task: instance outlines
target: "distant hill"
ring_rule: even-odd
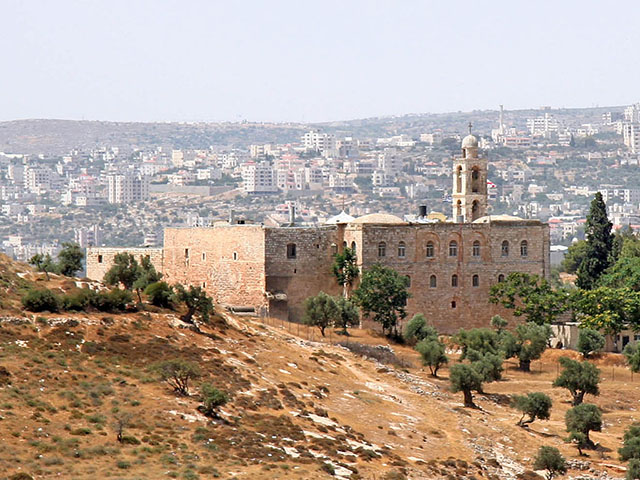
[[[302,133],[314,127],[342,136],[371,137],[391,136],[403,133],[416,136],[439,127],[448,132],[465,133],[469,122],[473,123],[474,133],[487,134],[497,126],[498,110],[477,110],[470,112],[458,112],[435,114],[412,114],[310,124],[246,122],[232,123],[183,122],[161,123],[89,121],[44,119],[20,120],[0,122],[0,153],[62,154],[76,148],[85,149],[103,146],[116,146],[126,150],[158,146],[205,149],[213,145],[227,147],[244,147],[256,143],[288,143],[298,141]],[[621,112],[624,106],[556,109],[547,110],[561,120],[570,120],[576,124],[598,121],[602,113],[608,111]],[[525,118],[541,114],[539,109],[505,110],[505,120],[508,125],[514,124],[524,128]]]

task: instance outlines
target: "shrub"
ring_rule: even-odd
[[[25,309],[34,312],[41,312],[45,311],[54,312],[58,312],[60,308],[61,304],[60,298],[50,290],[46,289],[31,289],[22,297],[22,303]]]
[[[178,394],[187,396],[189,393],[189,382],[201,376],[201,371],[197,364],[180,359],[172,359],[155,363],[150,368],[160,376],[161,380],[165,381]]]
[[[628,480],[636,480],[640,479],[640,460],[635,458],[630,460],[627,471],[625,479]]]
[[[208,416],[217,417],[218,415],[217,411],[219,407],[227,403],[229,399],[226,393],[220,390],[208,383],[204,383],[201,387],[201,392],[203,408],[202,409],[203,413]]]
[[[566,461],[557,448],[546,446],[542,446],[538,451],[534,463],[534,470],[547,470],[547,480],[551,480],[556,474],[562,474],[566,473],[567,469]]]
[[[632,372],[640,372],[640,349],[637,343],[632,344],[628,344],[625,348],[623,353]]]
[[[624,434],[623,441],[623,447],[618,450],[620,457],[620,459],[624,461],[633,459],[640,460],[640,424],[637,423],[628,427]]]
[[[404,339],[408,342],[417,343],[428,338],[437,340],[438,336],[438,331],[433,327],[428,325],[423,314],[415,314],[407,324],[403,333]]]
[[[113,313],[126,310],[127,305],[132,302],[133,298],[132,293],[126,290],[114,289],[110,291],[98,293],[93,299],[93,305],[98,311]]]
[[[149,298],[150,303],[153,305],[164,308],[172,308],[172,303],[173,289],[166,282],[161,281],[152,283],[145,288],[144,292]]]
[[[75,292],[66,294],[62,299],[63,310],[74,311],[84,311],[91,306],[96,295],[96,293],[89,289],[83,289]]]
[[[596,330],[587,328],[581,328],[579,332],[578,342],[577,347],[578,351],[582,353],[585,358],[590,356],[591,354],[596,353],[603,349],[605,345],[605,337],[601,333]]]
[[[522,416],[517,425],[520,426],[525,426],[533,422],[536,418],[548,420],[550,416],[550,411],[552,404],[550,397],[543,393],[539,392],[534,392],[523,396],[518,395],[514,397],[513,404],[516,409],[522,412]],[[525,415],[530,418],[525,419]]]

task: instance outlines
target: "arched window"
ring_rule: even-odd
[[[355,241],[352,241],[351,244],[351,249],[355,255],[357,245]]]
[[[520,255],[523,257],[527,257],[528,255],[528,242],[525,240],[523,240],[520,245]]]
[[[456,210],[456,216],[458,217],[462,216],[462,204],[461,200],[459,200],[457,201]],[[457,219],[456,220],[457,222]]]
[[[457,287],[458,285],[458,276],[454,274],[451,278],[451,287]]]
[[[331,251],[332,255],[336,255],[338,252],[338,248],[337,244],[333,243],[331,245]]]
[[[406,247],[405,242],[401,241],[398,245],[398,257],[401,258],[405,258],[406,254]]]
[[[481,246],[480,241],[477,240],[473,242],[472,252],[472,256],[475,257],[480,257],[481,251]]]
[[[479,208],[479,204],[477,200],[474,200],[472,203],[472,210],[471,214],[472,220],[473,221],[479,218],[479,213],[480,209]]]
[[[458,255],[458,245],[456,241],[451,241],[449,244],[449,256],[452,257],[457,257]]]
[[[502,274],[499,274],[498,277],[498,282],[504,282],[505,278],[506,277]]]
[[[428,241],[426,247],[426,257],[429,258],[433,258],[434,256],[435,251],[434,244],[432,241]]]
[[[238,253],[234,251],[232,255],[232,257],[234,261],[237,260],[238,260]]]
[[[509,255],[509,242],[506,240],[505,239],[502,243],[501,248],[501,256],[505,257]]]
[[[435,275],[431,275],[430,278],[429,284],[430,288],[436,288],[437,286],[437,279]]]
[[[477,167],[472,168],[472,193],[478,193],[479,189],[479,172]]]
[[[474,287],[478,287],[479,285],[479,276],[476,274],[477,275],[473,275],[472,280],[472,286]]]
[[[295,259],[297,255],[296,243],[289,243],[291,244],[287,244],[287,258],[290,259]]]
[[[378,257],[385,257],[386,255],[386,243],[384,242],[380,242],[378,245]]]
[[[460,165],[456,170],[456,192],[461,194],[462,190],[462,168]]]
[[[411,278],[408,274],[405,278],[407,279],[407,283],[406,284],[407,288],[410,288],[411,286]]]

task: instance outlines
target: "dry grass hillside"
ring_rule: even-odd
[[[90,314],[28,314],[20,312],[16,295],[30,284],[41,284],[40,276],[19,265],[5,262],[0,271],[5,313],[0,318],[0,480],[23,472],[35,479],[163,479],[285,479],[539,479],[531,470],[533,456],[540,445],[557,446],[573,466],[565,478],[622,478],[625,474],[617,453],[625,426],[639,419],[640,379],[632,379],[615,355],[597,359],[603,371],[602,395],[586,398],[604,410],[605,430],[592,434],[600,449],[580,458],[574,446],[564,443],[564,414],[570,406],[568,392],[551,388],[558,357],[572,352],[548,351],[527,375],[509,367],[503,381],[486,384],[485,393],[475,395],[479,409],[462,408],[462,395],[449,392],[446,367],[437,380],[428,376],[410,347],[392,345],[393,353],[379,349],[387,365],[355,354],[341,346],[306,340],[279,326],[264,325],[253,319],[219,316],[199,334],[168,311],[134,312],[118,315]],[[199,363],[204,376],[191,386],[191,396],[178,396],[149,370],[151,363],[176,357]],[[534,422],[529,429],[514,426],[521,415],[509,406],[510,394],[541,390],[551,396],[554,403],[551,420]],[[218,420],[200,414],[199,383],[206,380],[229,394],[231,401],[221,408]],[[387,342],[369,331],[356,330],[348,342],[375,345]],[[126,444],[117,442],[114,424],[126,414],[130,419],[125,428]],[[50,285],[73,288],[69,280],[55,278]]]

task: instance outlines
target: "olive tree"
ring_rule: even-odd
[[[566,388],[571,393],[574,407],[580,405],[583,401],[585,394],[599,395],[600,370],[592,364],[588,362],[579,362],[566,357],[561,357],[559,360],[563,370],[553,383],[554,387]]]
[[[552,404],[551,398],[547,395],[541,392],[533,392],[526,395],[516,395],[513,399],[513,406],[518,410],[522,412],[522,416],[516,425],[524,427],[538,419],[546,420],[550,418],[550,411]]]

